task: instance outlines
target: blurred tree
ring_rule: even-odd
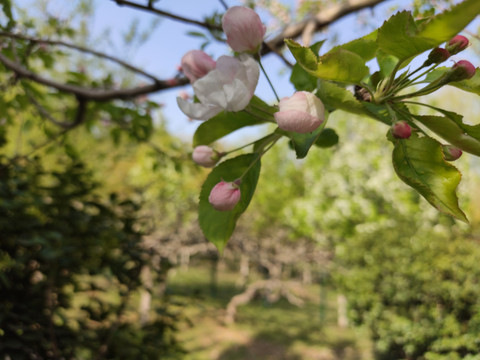
[[[157,315],[146,326],[140,326],[132,315],[132,297],[141,286],[140,271],[149,261],[148,251],[141,244],[142,234],[136,230],[138,205],[131,201],[120,201],[114,193],[107,202],[95,194],[97,186],[91,179],[91,175],[81,162],[68,160],[62,161],[63,170],[45,171],[38,159],[9,161],[2,157],[0,167],[0,224],[1,232],[0,255],[1,302],[0,323],[0,354],[11,359],[68,358],[86,359],[103,358],[130,359],[134,358],[155,359],[178,353],[179,349],[173,336],[175,317],[164,308],[157,308]]]

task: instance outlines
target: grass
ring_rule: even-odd
[[[171,300],[179,304],[185,319],[179,326],[180,330],[178,336],[188,353],[183,359],[190,360],[238,360],[242,359],[283,360],[364,360],[371,359],[371,346],[366,333],[360,330],[339,328],[336,324],[336,294],[329,290],[322,305],[320,288],[317,284],[308,286],[308,300],[303,307],[297,307],[284,300],[271,304],[260,298],[256,298],[250,303],[238,308],[235,324],[226,325],[223,321],[226,307],[232,296],[243,291],[236,286],[237,274],[224,270],[218,272],[216,284],[212,284],[209,266],[198,266],[187,271],[179,269],[169,277],[167,292]],[[325,311],[321,312],[321,305],[325,307]]]

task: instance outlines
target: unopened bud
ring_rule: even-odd
[[[237,52],[245,52],[256,53],[262,43],[266,30],[258,14],[250,8],[239,6],[233,6],[223,15],[222,24],[223,30],[227,37],[227,42],[232,49]]]
[[[397,139],[407,139],[411,136],[412,130],[409,124],[405,121],[398,121],[392,125],[391,130],[392,136]]]
[[[325,118],[325,110],[322,101],[316,96],[309,92],[302,91],[294,93],[291,97],[282,98],[279,104],[279,112],[274,113],[274,117],[280,129],[290,131],[301,133],[307,133],[315,130],[322,124]]]
[[[463,153],[462,150],[454,146],[450,145],[443,145],[442,148],[445,160],[450,161],[454,161],[461,157],[462,153]]]
[[[195,163],[202,166],[207,168],[212,167],[217,163],[221,156],[218,152],[208,146],[204,145],[199,146],[195,147],[192,154],[192,158]]]
[[[239,186],[239,181],[231,182],[226,182],[222,180],[213,187],[210,193],[208,200],[215,210],[222,211],[229,211],[233,209],[237,204],[240,200],[241,194]]]
[[[426,66],[433,64],[439,64],[445,61],[450,57],[450,53],[446,49],[440,48],[436,47],[438,48],[435,48],[429,53],[427,61],[425,63]]]
[[[201,78],[216,67],[216,63],[209,55],[204,52],[200,50],[191,50],[185,54],[182,58],[181,63],[181,69],[184,73],[187,78],[193,83],[198,79]]]
[[[452,67],[450,76],[448,79],[451,81],[459,81],[469,79],[473,77],[475,75],[476,69],[473,64],[466,60],[461,60],[456,63]]]
[[[446,45],[446,50],[452,55],[456,54],[464,50],[469,45],[469,41],[465,36],[459,35],[457,35],[451,39]]]

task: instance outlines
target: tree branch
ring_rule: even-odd
[[[131,1],[125,0],[111,0],[115,2],[120,6],[127,6],[154,13],[163,16],[167,17],[174,20],[195,25],[212,30],[216,30],[221,31],[222,29],[221,27],[217,26],[204,22],[199,21],[192,19],[187,18],[174,14],[155,8],[154,8],[150,2],[146,5],[139,4]]]
[[[315,24],[314,31],[317,32],[323,29],[331,24],[347,15],[362,9],[371,7],[388,0],[349,0],[323,10],[312,18],[308,18],[299,23],[293,24],[288,26],[279,34],[271,40],[267,42],[269,46],[267,47],[262,47],[261,55],[269,54],[272,50],[270,49],[278,49],[284,46],[284,39],[289,38],[297,38],[301,36],[305,29],[313,20]]]
[[[19,78],[23,78],[31,80],[43,85],[54,88],[60,91],[66,92],[88,101],[107,101],[115,99],[126,99],[133,98],[138,96],[153,93],[162,90],[184,85],[188,84],[188,79],[184,78],[177,79],[159,80],[153,84],[125,89],[111,90],[103,90],[78,86],[59,82],[45,78],[37,74],[30,71],[17,62],[13,61],[6,56],[0,53],[0,62],[7,68],[15,73]]]
[[[61,46],[77,50],[81,52],[88,53],[109,60],[118,64],[134,72],[142,75],[156,82],[161,81],[153,75],[148,73],[143,70],[128,63],[120,59],[98,51],[84,47],[62,41],[36,38],[23,35],[0,31],[0,36],[29,41],[29,42],[36,43],[54,45]]]

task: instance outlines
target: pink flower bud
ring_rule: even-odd
[[[287,131],[291,131],[301,133],[307,133],[316,129],[321,125],[325,118],[324,113],[324,107],[322,101],[315,95],[309,92],[302,91],[300,92],[296,92],[293,96],[284,98],[279,103],[279,111],[273,114],[274,116],[279,128]]]
[[[213,187],[210,193],[208,200],[215,210],[222,211],[229,211],[233,209],[237,204],[240,200],[241,194],[239,186],[237,183],[239,181],[233,182],[226,182],[222,180]]]
[[[213,149],[204,145],[195,147],[193,151],[192,156],[193,161],[199,165],[206,167],[213,167],[217,163],[220,158],[219,153]]]
[[[446,48],[449,52],[452,55],[456,54],[464,50],[469,44],[469,40],[464,36],[460,35],[457,35],[454,37],[447,43]]]
[[[462,153],[463,153],[462,150],[454,146],[450,145],[443,145],[442,148],[445,159],[445,160],[450,161],[454,161],[461,157]]]
[[[435,64],[439,64],[445,61],[450,57],[450,53],[445,49],[436,47],[432,50],[428,56],[428,60],[427,60],[425,65]]]
[[[469,79],[473,77],[475,75],[476,69],[473,64],[466,60],[461,60],[459,61],[453,65],[451,75],[449,79],[451,81],[459,81]]]
[[[399,139],[407,139],[411,136],[412,130],[409,124],[405,121],[399,121],[394,124],[393,124],[391,128],[391,132],[394,138]]]
[[[223,17],[222,22],[223,30],[227,37],[227,42],[232,49],[237,52],[249,52],[253,53],[257,51],[263,40],[266,31],[266,27],[262,23],[260,18],[257,13],[249,8],[240,6],[234,6],[227,10]]]
[[[206,75],[211,70],[215,69],[216,63],[211,57],[204,52],[200,50],[191,50],[185,54],[182,58],[181,63],[181,69],[185,75],[190,81],[192,83]]]

